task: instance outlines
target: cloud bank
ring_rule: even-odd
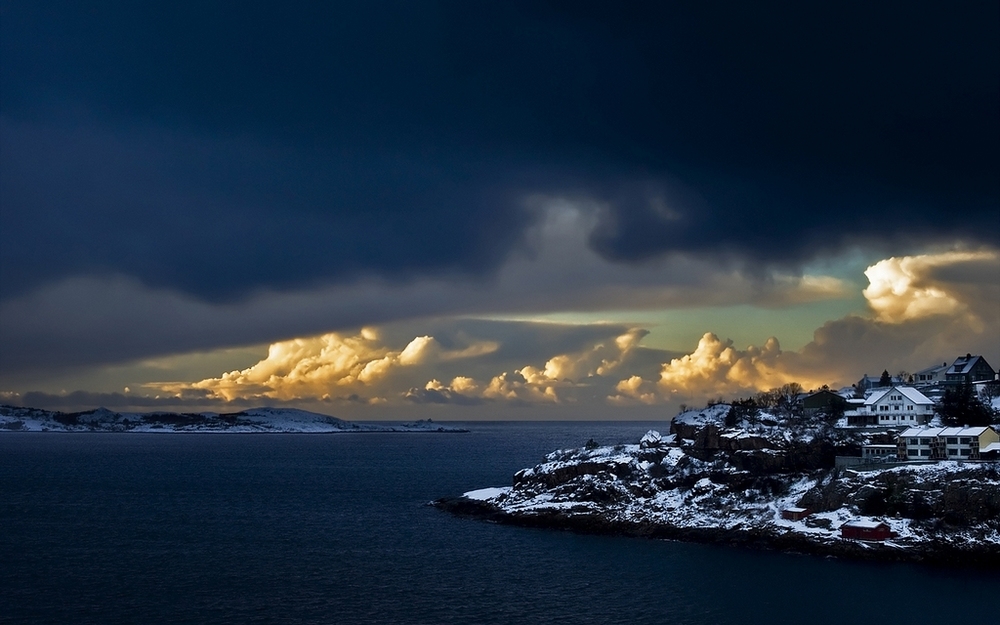
[[[364,277],[392,281],[491,277],[523,244],[534,222],[522,199],[532,195],[584,198],[602,207],[586,241],[608,262],[632,265],[680,254],[699,259],[796,269],[809,260],[862,242],[890,252],[944,239],[996,245],[1000,127],[996,113],[998,60],[995,4],[844,3],[819,15],[811,6],[733,8],[640,2],[623,11],[613,5],[568,3],[560,6],[518,1],[469,6],[464,3],[267,6],[166,3],[15,3],[5,8],[0,30],[0,205],[0,301],[72,280],[116,276],[206,302],[240,302],[261,293],[349,285]],[[246,32],[258,33],[252,55],[245,47]]]
[[[558,197],[537,196],[524,200],[535,216],[535,226],[528,231],[524,246],[510,257],[491,280],[423,279],[401,284],[369,279],[346,285],[282,292],[263,292],[246,301],[209,303],[176,291],[149,287],[122,275],[111,278],[74,278],[0,303],[0,375],[26,375],[33,370],[57,370],[61,368],[126,362],[174,354],[264,343],[413,319],[463,315],[508,315],[566,311],[651,310],[746,303],[771,308],[843,298],[849,285],[835,277],[774,271],[761,274],[748,267],[717,265],[681,255],[639,267],[610,264],[586,246],[586,238],[600,208],[592,203]]]

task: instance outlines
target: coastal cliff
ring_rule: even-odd
[[[727,428],[722,421],[728,407],[723,405],[677,417],[667,437],[651,430],[635,445],[602,446],[591,440],[585,447],[551,452],[539,465],[516,472],[509,487],[484,489],[436,501],[434,505],[457,514],[518,525],[567,529],[575,531],[729,544],[853,558],[922,562],[1000,568],[1000,470],[995,463],[957,463],[913,464],[866,472],[834,468],[834,457],[888,433],[844,431],[820,424],[791,430],[782,425],[745,424]],[[886,524],[895,536],[881,542],[842,539],[840,527],[850,520]],[[782,512],[793,508],[809,510],[804,518],[789,521]]]

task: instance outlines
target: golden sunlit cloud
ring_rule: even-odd
[[[434,378],[423,389],[433,393],[436,399],[460,397],[466,399],[486,399],[494,401],[525,403],[548,403],[575,402],[577,397],[571,392],[564,392],[588,387],[594,378],[606,376],[623,365],[649,331],[635,327],[611,340],[600,342],[584,350],[552,356],[541,367],[529,365],[493,376],[488,383],[481,385],[469,377],[457,377],[447,385]],[[411,389],[406,396],[412,400],[418,399],[424,395],[417,389]]]
[[[762,347],[750,346],[743,350],[734,348],[731,340],[721,340],[715,334],[707,333],[700,339],[697,347],[692,353],[664,364],[660,375],[659,386],[663,392],[685,396],[728,396],[745,391],[772,388],[795,380],[808,386],[811,381],[803,381],[786,362],[789,358],[781,349],[778,340],[774,337],[769,338]]]
[[[993,265],[994,276],[1000,275],[1000,255],[995,251],[982,251],[972,252],[953,251],[942,253],[888,258],[868,267],[865,273],[871,284],[862,292],[879,320],[891,323],[901,323],[905,321],[936,315],[954,315],[965,311],[967,307],[943,280],[936,279],[935,273],[941,270],[974,263]]]
[[[435,362],[468,358],[491,353],[499,347],[495,342],[478,342],[460,350],[445,350],[433,336],[416,337],[400,350],[393,350],[382,344],[377,329],[365,328],[354,336],[330,333],[315,337],[294,339],[271,344],[266,358],[246,369],[231,371],[220,376],[191,383],[164,383],[151,385],[165,392],[178,394],[190,390],[208,391],[210,397],[228,401],[252,397],[262,397],[288,401],[297,398],[320,398],[355,392],[379,383],[398,367],[415,367]]]
[[[650,404],[654,404],[659,403],[662,399],[655,384],[647,381],[637,375],[633,375],[627,379],[620,381],[615,388],[615,394],[608,396],[608,401],[613,404],[620,405],[627,405],[635,403]]]

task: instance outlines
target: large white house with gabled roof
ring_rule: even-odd
[[[910,426],[926,424],[934,414],[934,402],[912,387],[897,385],[886,388],[878,389],[871,393],[865,400],[863,411],[874,418],[879,426],[886,425]]]

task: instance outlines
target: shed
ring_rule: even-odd
[[[896,535],[886,523],[877,521],[859,520],[853,520],[845,523],[840,527],[842,538],[849,539],[877,541],[881,541],[891,538]]]
[[[810,515],[812,511],[807,508],[792,507],[781,510],[781,517],[786,520],[794,521],[798,521]]]

